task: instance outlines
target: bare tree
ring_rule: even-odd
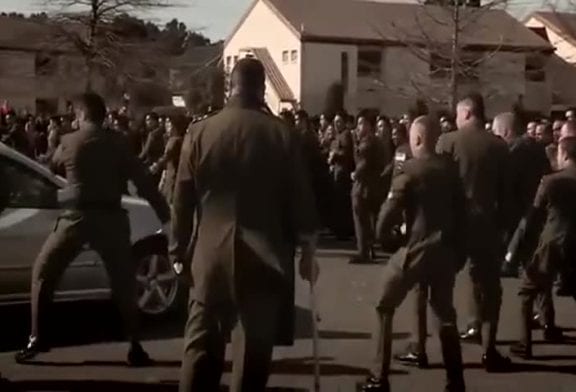
[[[132,42],[128,42],[123,38],[114,22],[121,17],[151,10],[173,6],[172,2],[165,0],[43,0],[43,5],[53,12],[52,20],[57,27],[57,41],[65,45],[71,46],[82,56],[86,72],[86,90],[92,90],[95,76],[101,71],[117,72],[121,63],[129,59],[151,57],[151,53],[142,53],[142,48]]]
[[[407,46],[412,54],[427,65],[425,72],[416,72],[411,75],[408,88],[401,93],[413,98],[415,94],[419,97],[424,97],[434,104],[454,109],[463,86],[476,86],[480,78],[480,69],[487,70],[491,65],[491,60],[500,49],[505,39],[505,32],[499,33],[490,30],[487,23],[492,11],[505,8],[508,0],[493,0],[482,2],[478,0],[422,0],[422,6],[415,11],[413,23],[403,24],[395,23],[393,27],[397,35],[397,39]],[[490,36],[490,45],[471,45],[471,37],[485,37]],[[492,66],[491,73],[503,73],[497,66]],[[484,95],[497,94],[499,91],[484,91]],[[384,89],[389,87],[382,81]]]

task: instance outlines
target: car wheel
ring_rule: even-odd
[[[181,282],[174,270],[172,264],[166,255],[160,254],[150,251],[138,256],[136,277],[137,283],[138,306],[142,314],[153,317],[162,317],[172,313],[178,310],[182,302],[183,290]]]

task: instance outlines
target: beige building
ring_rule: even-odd
[[[49,26],[17,18],[0,17],[0,101],[8,100],[10,106],[19,111],[24,110],[30,112],[63,113],[66,109],[67,100],[73,95],[83,90],[86,83],[83,61],[81,57],[73,54],[70,50],[57,49],[51,39],[52,31]]]
[[[373,108],[390,115],[401,115],[419,97],[426,98],[433,104],[444,106],[449,96],[446,57],[437,55],[447,50],[452,37],[451,14],[440,6],[423,6],[406,3],[388,3],[362,0],[255,0],[225,42],[224,55],[225,68],[229,71],[238,59],[245,56],[254,56],[264,63],[267,73],[267,100],[272,110],[278,111],[285,107],[299,106],[316,115],[323,110],[327,90],[336,82],[344,87],[346,108],[352,113],[365,108]],[[504,11],[493,10],[484,12],[471,23],[469,18],[460,35],[460,47],[466,47],[462,62],[466,62],[469,75],[459,80],[460,94],[472,89],[483,92],[487,99],[487,108],[490,115],[503,110],[509,110],[512,104],[522,99],[526,109],[548,112],[551,104],[551,88],[545,72],[546,60],[553,49],[549,43]],[[530,57],[541,57],[539,68],[534,71]],[[531,77],[538,72],[540,77]]]
[[[555,49],[555,53],[550,59],[548,65],[548,73],[550,80],[552,91],[552,111],[563,111],[576,106],[576,90],[574,86],[576,83],[576,14],[572,13],[544,12],[535,12],[526,19],[525,25],[536,32],[549,42]]]

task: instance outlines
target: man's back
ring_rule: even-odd
[[[576,169],[572,168],[568,168],[556,173],[544,177],[540,193],[536,198],[536,204],[543,208],[547,208],[547,220],[544,229],[545,234],[549,240],[574,240],[576,237]]]
[[[458,165],[467,201],[467,209],[470,217],[475,220],[470,223],[479,222],[492,226],[496,223],[504,224],[506,220],[502,216],[506,211],[509,195],[508,170],[508,154],[506,145],[502,140],[479,129],[464,129],[458,131],[442,135],[438,143],[437,150],[440,154],[450,156]]]
[[[295,237],[300,232],[313,232],[317,223],[310,183],[306,175],[297,138],[280,121],[256,109],[239,105],[231,105],[220,113],[206,120],[193,125],[184,143],[180,176],[193,176],[198,204],[199,222],[196,255],[206,263],[229,262],[225,254],[236,254],[239,242],[251,249],[256,260],[269,265],[280,272],[285,272],[292,260]]]

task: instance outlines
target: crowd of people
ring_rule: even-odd
[[[576,274],[573,267],[576,213],[576,120],[572,111],[562,121],[541,120],[525,124],[520,113],[506,112],[487,122],[482,96],[471,94],[458,103],[454,119],[416,112],[395,120],[364,110],[355,117],[342,113],[311,118],[305,110],[281,112],[279,121],[266,112],[264,103],[264,67],[254,59],[240,60],[232,74],[232,97],[225,110],[194,126],[189,119],[148,113],[141,128],[122,112],[105,114],[100,98],[89,95],[79,99],[81,118],[20,119],[11,112],[3,113],[2,140],[26,155],[46,163],[73,158],[57,157],[61,135],[77,132],[79,136],[66,143],[86,146],[99,139],[98,149],[124,155],[104,132],[118,132],[165,196],[166,205],[159,202],[144,180],[139,182],[165,225],[172,224],[171,253],[176,263],[191,262],[195,288],[187,328],[181,390],[217,391],[231,314],[238,325],[239,372],[234,374],[234,390],[264,391],[280,314],[289,315],[285,294],[291,292],[290,264],[295,256],[291,245],[298,239],[302,248],[301,275],[313,284],[316,279],[313,262],[317,230],[324,226],[340,240],[355,238],[358,253],[349,261],[353,264],[375,263],[377,249],[394,253],[388,262],[377,309],[379,315],[374,344],[377,354],[374,368],[362,391],[389,392],[393,314],[407,295],[414,315],[410,345],[394,358],[419,367],[427,367],[426,340],[426,302],[430,303],[439,323],[439,333],[448,382],[446,392],[465,391],[460,340],[477,342],[483,346],[482,366],[489,372],[510,371],[511,361],[495,349],[502,295],[501,274],[516,275],[522,266],[520,342],[511,347],[511,354],[524,358],[532,357],[531,333],[536,321],[541,322],[546,340],[563,341],[562,331],[555,325],[552,292],[556,281],[559,295],[576,297]],[[454,276],[466,266],[468,271],[469,325],[459,334],[453,302]],[[119,193],[91,195],[86,187],[85,194],[96,199],[87,206],[77,205],[84,226],[95,225],[94,205],[109,209],[110,203],[102,203],[101,198],[119,199]],[[41,352],[33,331],[28,347],[16,356],[23,363]],[[48,241],[39,269],[65,245]],[[148,363],[148,358],[134,339],[134,364]],[[131,170],[126,177],[142,178],[134,162],[126,158]],[[50,238],[69,235],[66,227],[59,227]],[[85,182],[97,182],[102,173],[90,172]],[[93,164],[112,165],[111,161],[95,155]],[[200,215],[194,235],[192,228],[194,212]],[[535,300],[539,303],[536,320],[532,309]],[[188,252],[195,246],[192,262]],[[189,138],[182,142],[188,128]]]

